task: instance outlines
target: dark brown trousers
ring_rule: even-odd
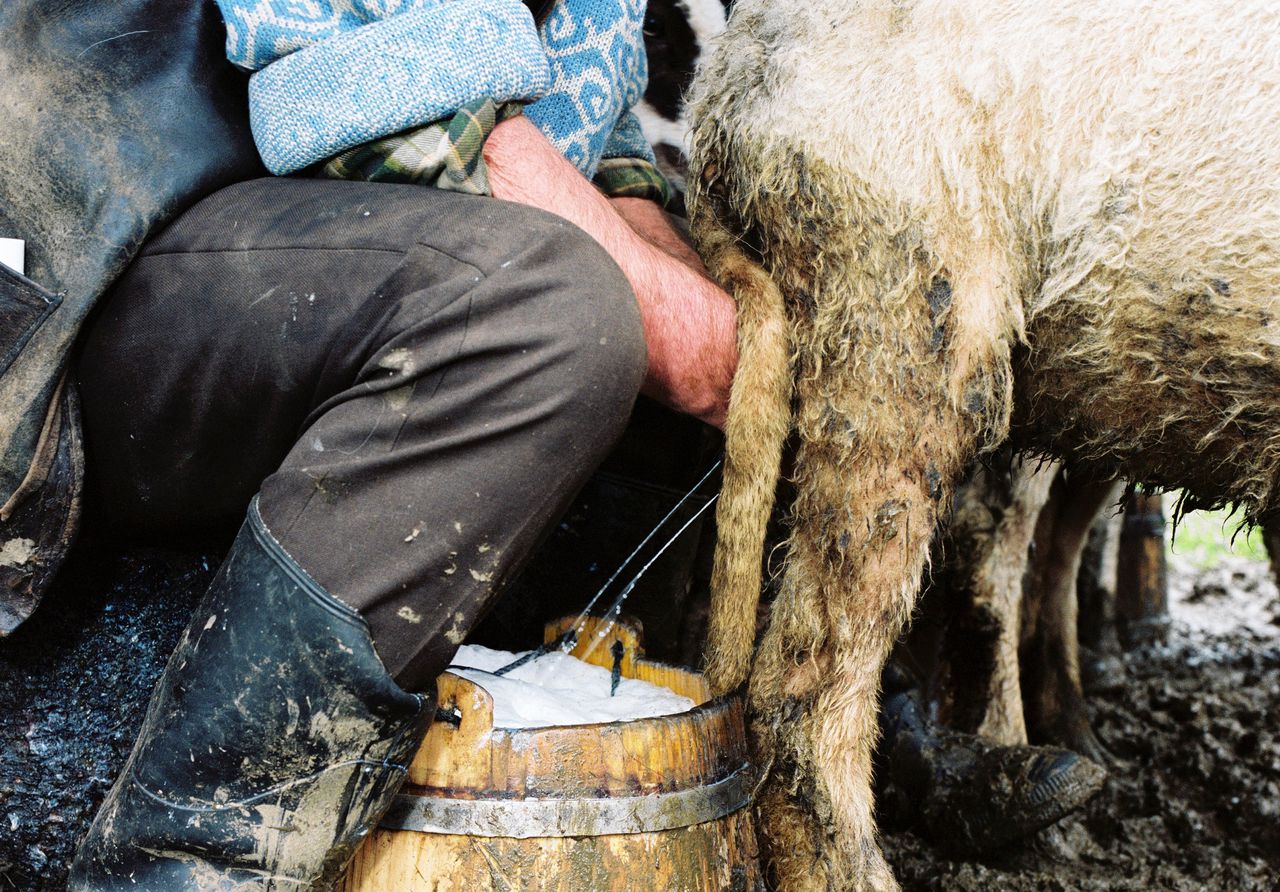
[[[234,185],[202,201],[149,243],[114,288],[87,333],[77,365],[84,409],[90,512],[104,528],[135,539],[230,538],[255,493],[266,524],[302,568],[368,619],[382,661],[405,688],[419,688],[434,678],[621,433],[644,375],[646,355],[635,298],[619,269],[591,238],[557,217],[513,204],[412,186],[301,179],[265,179]]]

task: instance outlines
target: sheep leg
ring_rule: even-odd
[[[871,779],[881,669],[914,604],[939,512],[948,504],[954,484],[984,438],[1002,436],[1010,398],[1007,318],[1008,295],[1000,287],[1008,278],[993,251],[961,250],[949,281],[944,263],[924,248],[891,240],[868,242],[853,267],[782,290],[795,295],[797,312],[792,317],[796,340],[794,522],[780,590],[749,681],[754,733],[763,763],[773,765],[762,790],[761,826],[780,892],[882,892],[899,888],[876,843]],[[872,270],[895,270],[889,288]],[[814,314],[804,313],[803,297],[812,298]],[[855,330],[844,324],[844,316],[859,320]]]
[[[795,511],[834,520],[800,527],[791,538],[786,571],[750,680],[754,737],[761,749],[761,764],[771,766],[760,799],[761,826],[779,890],[786,892],[884,892],[898,887],[876,844],[871,783],[871,755],[877,736],[878,685],[882,666],[912,607],[933,531],[937,490],[930,495],[922,475],[892,467],[849,469],[820,462],[821,445],[804,444],[796,465],[806,470],[799,476]]]
[[[1123,683],[1124,667],[1120,657],[1122,650],[1118,636],[1116,606],[1116,587],[1119,541],[1123,519],[1121,514],[1104,506],[1096,519],[1087,537],[1077,582],[1079,644],[1081,651],[1081,679],[1084,690],[1114,691]],[[1123,484],[1117,482],[1114,501],[1119,501]]]
[[[1114,496],[1115,482],[1072,481],[1055,485],[1042,514],[1036,537],[1036,552],[1028,599],[1031,603],[1021,651],[1027,723],[1033,739],[1063,745],[1099,762],[1106,762],[1106,752],[1091,730],[1080,681],[1078,648],[1076,584],[1083,549],[1094,518],[1105,503]]]
[[[1270,563],[1273,581],[1280,585],[1280,516],[1274,515],[1269,515],[1262,521],[1262,538]]]
[[[1007,746],[1027,743],[1018,664],[1023,582],[1029,548],[1039,515],[1059,465],[1017,459],[1007,476],[980,465],[958,492],[952,518],[948,558],[955,563],[948,597],[956,602],[943,639],[942,697],[944,721],[958,730],[979,734]]]

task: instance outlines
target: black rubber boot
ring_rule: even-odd
[[[1076,753],[1053,747],[996,745],[977,736],[941,729],[929,721],[913,690],[904,686],[886,691],[880,712],[882,765],[889,781],[904,793],[919,821],[919,829],[933,842],[957,853],[975,853],[997,848],[1038,832],[1083,805],[1102,787],[1107,775],[1103,768]],[[895,687],[886,672],[886,688]]]
[[[133,752],[79,849],[71,871],[69,889],[174,892],[181,890],[304,890],[332,888],[362,839],[391,803],[435,709],[430,697],[405,693],[386,672],[374,650],[364,620],[325,591],[289,558],[262,523],[255,501],[232,548],[158,682]]]

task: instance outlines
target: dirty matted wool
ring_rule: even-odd
[[[1197,2],[972,0],[770,2],[739,0],[724,37],[696,80],[690,206],[698,247],[739,301],[741,367],[731,400],[708,674],[722,690],[749,678],[754,735],[772,770],[761,792],[761,822],[780,889],[896,889],[875,843],[868,781],[879,667],[913,605],[934,528],[958,476],[978,452],[1005,441],[1134,479],[1184,487],[1201,503],[1236,502],[1255,518],[1275,512],[1280,433],[1280,141],[1280,9],[1258,0],[1221,7]],[[760,585],[760,549],[784,439],[796,439],[792,527],[770,626],[754,655],[751,622]]]

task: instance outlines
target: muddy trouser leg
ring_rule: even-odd
[[[91,494],[100,523],[127,535],[147,537],[228,533],[258,494],[231,552],[156,689],[139,741],[78,855],[72,888],[102,890],[149,876],[157,889],[215,880],[286,889],[332,876],[390,799],[429,714],[429,700],[404,693],[425,689],[620,433],[645,370],[645,353],[635,301],[620,271],[584,234],[556,218],[514,205],[412,187],[305,180],[263,180],[231,187],[201,202],[149,244],[115,288],[89,332],[79,361]]]

